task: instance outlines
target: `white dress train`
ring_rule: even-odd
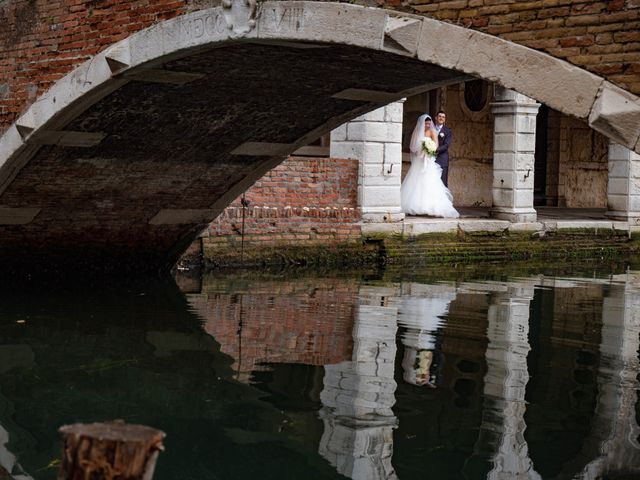
[[[428,156],[424,154],[414,155],[411,166],[401,185],[401,207],[406,214],[417,215],[426,215],[449,218],[459,218],[459,213],[452,205],[452,195],[441,179],[442,169],[435,161],[435,156]]]

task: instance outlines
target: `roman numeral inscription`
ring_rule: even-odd
[[[279,18],[277,24],[277,30],[289,30],[299,31],[303,29],[304,23],[304,8],[298,7],[285,7],[282,12],[279,12]]]
[[[206,14],[200,17],[192,18],[185,18],[177,21],[170,25],[164,27],[164,32],[169,38],[174,39],[179,37],[191,40],[203,37],[214,37],[224,33],[228,30],[227,24],[223,15],[219,12],[215,12]]]

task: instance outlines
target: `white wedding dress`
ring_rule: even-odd
[[[410,168],[401,185],[401,207],[405,213],[413,215],[426,215],[449,218],[458,218],[459,214],[452,204],[452,196],[449,190],[443,183],[441,179],[442,169],[435,161],[435,156],[428,156],[424,154],[412,154],[413,159]]]

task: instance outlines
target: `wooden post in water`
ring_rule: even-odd
[[[164,432],[143,425],[125,424],[122,420],[103,423],[63,425],[59,430],[63,437],[63,446],[61,467],[58,473],[57,480],[114,480],[151,480],[159,452],[164,449],[162,441],[165,436]]]

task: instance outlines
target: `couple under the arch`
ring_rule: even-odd
[[[439,144],[439,138],[445,140],[444,125],[440,123],[441,128],[437,129],[431,117],[424,113],[418,119],[412,135],[410,144],[411,160],[411,165],[401,185],[401,205],[404,212],[411,215],[425,215],[449,218],[458,218],[459,214],[452,204],[452,195],[443,181],[443,169],[436,161]],[[438,115],[444,118],[444,114],[440,111]]]

